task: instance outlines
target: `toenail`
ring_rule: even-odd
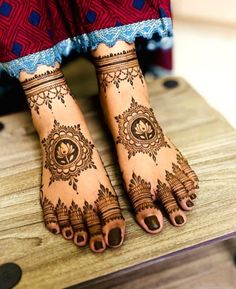
[[[180,215],[179,215],[175,217],[175,220],[177,224],[181,224],[184,223],[184,218]]]
[[[84,237],[79,235],[78,237],[77,235],[77,243],[83,242],[84,241]]]
[[[114,246],[116,246],[120,244],[122,238],[121,235],[121,229],[119,228],[115,228],[111,230],[108,235],[108,241],[109,245]]]
[[[54,234],[58,233],[57,232],[57,229],[53,229],[50,231]]]
[[[194,205],[192,201],[190,200],[189,199],[186,203],[186,204],[188,207],[192,207]]]
[[[66,236],[66,237],[70,237],[72,233],[70,232],[72,231],[68,230],[65,232]]]
[[[94,246],[96,250],[102,249],[103,247],[103,245],[101,241],[95,241]]]
[[[192,200],[195,199],[197,197],[195,193],[194,193],[193,194],[192,193],[190,197]]]
[[[146,217],[144,220],[145,223],[150,230],[155,230],[159,228],[160,228],[160,224],[156,216],[154,215],[152,216]]]

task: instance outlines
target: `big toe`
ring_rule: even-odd
[[[149,233],[153,234],[157,233],[161,231],[163,227],[163,217],[159,209],[155,205],[152,198],[151,191],[151,186],[150,182],[147,182],[139,176],[133,173],[131,181],[130,181],[128,193],[136,215],[136,220],[145,231]]]
[[[100,184],[99,196],[96,202],[97,207],[101,218],[103,227],[102,228],[103,233],[106,244],[110,247],[119,247],[123,242],[125,234],[125,223],[120,207],[117,196],[114,192],[108,188]]]

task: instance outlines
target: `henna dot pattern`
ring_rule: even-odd
[[[120,115],[115,117],[116,121],[118,124],[118,135],[116,143],[119,143],[124,145],[128,152],[128,156],[129,160],[132,156],[134,156],[138,153],[148,154],[155,162],[157,153],[161,147],[169,147],[168,143],[165,140],[162,130],[157,122],[152,109],[144,106],[140,105],[132,98],[131,104],[129,108]]]
[[[69,182],[69,185],[73,186],[73,190],[77,190],[77,186],[78,178],[82,171],[92,168],[97,169],[92,159],[94,145],[90,141],[85,138],[80,129],[80,125],[79,124],[72,126],[59,125],[61,124],[55,120],[53,128],[47,137],[42,140],[42,144],[45,150],[46,156],[45,168],[46,168],[51,172],[50,184],[55,181],[59,181],[60,180]]]

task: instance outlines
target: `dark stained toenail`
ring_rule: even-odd
[[[108,235],[108,242],[110,246],[116,246],[120,244],[122,238],[121,233],[121,229],[119,228],[115,228],[111,230]]]
[[[66,237],[70,237],[72,233],[70,230],[68,230],[65,232],[66,236]]]
[[[177,224],[181,224],[184,223],[184,218],[180,215],[179,215],[175,217],[175,220]]]
[[[101,241],[95,241],[94,246],[96,250],[102,249],[103,247],[103,245]]]
[[[22,271],[18,264],[12,263],[5,263],[0,266],[0,288],[2,289],[9,288],[13,288],[20,280],[22,275]]]
[[[190,198],[193,199],[191,200],[196,199],[197,195],[194,193],[190,195]]]
[[[84,241],[84,237],[79,235],[78,237],[77,235],[77,243],[83,242]]]
[[[158,230],[156,229],[160,228],[160,224],[156,216],[154,215],[152,216],[146,217],[144,220],[145,223],[150,230]]]
[[[57,229],[53,229],[50,231],[54,234],[58,233],[57,232]]]
[[[194,204],[193,203],[191,200],[188,200],[186,203],[187,206],[189,207],[193,207]]]

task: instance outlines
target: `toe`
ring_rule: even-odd
[[[155,205],[152,198],[151,191],[151,186],[150,182],[147,182],[139,176],[133,173],[129,186],[128,194],[136,214],[136,219],[143,229],[152,234],[157,233],[161,231],[163,226],[163,217],[159,209]]]
[[[106,245],[105,241],[103,237],[102,230],[101,222],[96,211],[95,210],[92,205],[85,201],[84,208],[84,215],[88,230],[90,239],[89,242],[90,249],[95,252],[102,252],[106,249]]]
[[[181,226],[185,224],[186,222],[186,217],[184,213],[179,207],[172,193],[171,189],[167,184],[162,182],[159,180],[158,179],[157,190],[157,196],[158,200],[160,200],[166,211],[172,224],[176,226]]]
[[[101,217],[102,225],[102,229],[104,236],[105,241],[108,246],[113,247],[119,247],[123,242],[125,234],[125,224],[116,194],[111,192],[108,188],[106,188],[102,185],[100,185],[98,196],[96,203],[99,213]]]
[[[45,225],[49,231],[55,234],[56,234],[60,233],[60,229],[56,215],[54,206],[53,205],[46,197],[44,197],[41,203],[42,205],[44,221]]]
[[[193,181],[194,185],[194,186],[197,190],[198,186],[199,180],[196,174],[192,169],[188,163],[188,161],[180,154],[177,155],[177,160],[178,164],[179,164],[186,175]]]
[[[56,212],[59,225],[60,226],[63,237],[68,240],[73,238],[73,230],[70,223],[68,210],[67,209],[66,205],[59,199],[56,208]]]
[[[196,191],[196,188],[193,181],[186,175],[180,167],[174,164],[173,163],[172,170],[173,168],[173,173],[176,177],[183,185],[189,193],[190,194]]]
[[[166,180],[169,184],[170,188],[171,188],[176,198],[182,209],[187,210],[192,210],[194,204],[191,200],[188,192],[184,186],[176,177],[176,176],[171,173],[167,171],[166,172]]]
[[[74,243],[79,246],[85,246],[87,242],[88,236],[84,222],[83,215],[81,210],[78,206],[73,200],[72,203],[69,209],[69,213],[70,221],[74,234]]]

